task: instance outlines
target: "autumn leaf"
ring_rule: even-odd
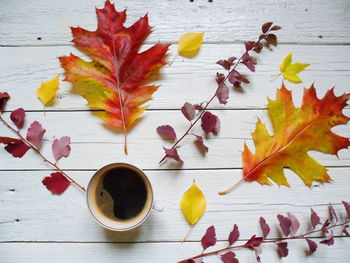
[[[292,53],[289,53],[284,59],[281,64],[280,66],[280,70],[283,75],[284,79],[294,83],[301,83],[302,81],[297,74],[301,72],[307,67],[311,64],[301,63],[293,63],[292,65]]]
[[[259,120],[256,125],[256,128],[252,135],[256,150],[254,155],[245,144],[242,155],[243,161],[243,177],[241,181],[256,181],[262,184],[271,184],[270,179],[279,185],[289,186],[288,182],[283,169],[288,167],[298,175],[307,186],[311,186],[313,181],[326,182],[332,181],[326,169],[307,153],[312,150],[321,152],[327,154],[337,155],[339,150],[347,148],[350,144],[350,139],[337,135],[331,129],[337,125],[346,124],[350,119],[342,113],[343,108],[347,105],[347,101],[350,97],[350,93],[339,96],[335,96],[333,88],[329,90],[322,99],[318,99],[316,95],[316,91],[313,84],[309,89],[305,89],[301,108],[296,108],[293,103],[291,91],[287,90],[283,84],[282,88],[277,91],[277,96],[276,100],[269,100],[268,107],[268,111],[272,124],[274,132],[273,137],[269,134],[264,124]],[[224,194],[233,189],[234,186],[220,193]]]
[[[180,56],[189,57],[189,58],[194,57],[198,53],[200,48],[202,44],[203,38],[204,33],[187,33],[183,35],[179,38],[178,45],[178,52]]]
[[[44,134],[46,131],[46,130],[42,128],[41,124],[37,121],[35,121],[29,126],[27,134],[26,139],[38,149],[40,148]]]
[[[59,139],[55,139],[52,144],[52,151],[56,162],[63,157],[68,157],[70,153],[71,149],[70,144],[70,137],[66,136],[64,136]]]
[[[61,194],[67,189],[70,184],[70,182],[64,176],[61,172],[54,172],[56,173],[51,173],[51,176],[44,178],[42,182],[46,187],[52,194]]]
[[[59,73],[56,77],[48,81],[42,83],[40,87],[37,90],[37,96],[42,102],[45,106],[49,105],[54,103],[54,100],[56,96],[56,93],[59,88]]]
[[[0,137],[0,143],[5,145],[4,149],[14,157],[17,158],[22,158],[30,148],[30,147],[21,140],[7,137]]]
[[[89,31],[79,27],[72,28],[73,42],[77,48],[90,58],[90,63],[72,54],[59,58],[62,66],[65,71],[65,81],[73,83],[73,91],[85,98],[91,108],[103,110],[96,114],[110,125],[122,130],[124,134],[124,150],[127,154],[126,134],[128,130],[140,116],[147,107],[141,105],[152,98],[152,94],[157,90],[159,86],[145,84],[151,72],[158,69],[165,64],[164,58],[169,46],[158,43],[143,52],[138,53],[144,41],[151,32],[151,28],[148,23],[148,16],[146,15],[128,28],[123,25],[126,19],[126,11],[116,12],[114,5],[107,0],[103,9],[96,9],[98,24],[97,31]]]

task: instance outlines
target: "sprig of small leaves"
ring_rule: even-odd
[[[350,233],[347,229],[350,223],[350,203],[343,201],[342,202],[345,209],[345,216],[343,217],[338,216],[332,204],[328,205],[330,216],[323,223],[317,213],[312,208],[309,223],[311,229],[310,231],[302,234],[298,234],[300,223],[296,216],[289,212],[285,215],[277,215],[279,226],[284,236],[280,238],[267,238],[270,232],[270,227],[264,218],[260,216],[259,223],[262,232],[262,236],[253,235],[248,241],[240,245],[234,245],[236,241],[238,241],[240,234],[238,226],[235,224],[228,237],[228,245],[227,247],[210,252],[204,252],[207,248],[215,246],[217,241],[215,227],[211,226],[207,229],[205,235],[201,238],[201,242],[203,250],[202,253],[193,257],[179,261],[177,263],[203,263],[203,258],[208,256],[215,255],[219,256],[223,263],[237,263],[240,261],[232,250],[245,248],[255,252],[255,256],[258,262],[261,262],[262,246],[263,243],[275,245],[279,257],[287,257],[289,254],[288,243],[289,240],[298,239],[304,239],[309,250],[309,255],[313,254],[318,248],[318,243],[309,236],[316,233],[321,233],[323,237],[319,244],[330,246],[334,244],[333,228],[341,228],[342,234],[345,236],[350,237]],[[341,222],[340,218],[344,220]]]
[[[217,134],[220,130],[220,118],[207,110],[208,107],[215,98],[217,98],[220,104],[227,104],[229,97],[229,86],[238,87],[249,82],[248,78],[237,70],[237,66],[242,64],[246,66],[251,72],[255,72],[256,59],[251,54],[252,52],[259,53],[261,52],[264,46],[262,42],[265,41],[266,46],[277,46],[277,36],[270,32],[280,30],[282,27],[273,24],[272,22],[268,22],[262,25],[262,32],[257,41],[250,41],[244,42],[245,47],[245,51],[242,56],[238,58],[233,56],[227,59],[222,59],[216,62],[219,65],[228,72],[226,74],[217,72],[215,78],[217,85],[216,89],[212,97],[207,101],[196,104],[194,104],[187,102],[182,106],[181,111],[183,115],[189,122],[189,127],[183,135],[178,139],[175,131],[173,127],[169,125],[158,126],[157,131],[162,138],[174,142],[171,148],[164,148],[165,154],[160,163],[169,158],[176,160],[182,167],[183,161],[178,153],[179,143],[187,136],[193,137],[194,141],[202,152],[207,153],[210,149],[205,145],[203,136],[201,135],[191,133],[192,128],[200,121],[202,129],[205,135],[210,133]]]

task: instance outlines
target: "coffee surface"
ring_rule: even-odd
[[[147,191],[146,186],[143,180],[139,174],[135,171],[131,169],[123,168],[117,168],[109,171],[105,174],[103,181],[103,189],[107,191],[110,195],[113,201],[113,212],[115,217],[119,219],[124,220],[130,219],[137,216],[143,209],[146,202],[147,196]],[[101,196],[103,193],[101,191]]]

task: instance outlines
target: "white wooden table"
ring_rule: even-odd
[[[286,171],[292,187],[262,186],[257,183],[245,183],[228,195],[218,197],[217,193],[241,178],[241,153],[244,141],[251,145],[250,133],[254,128],[257,116],[268,122],[266,108],[267,96],[273,98],[282,79],[271,81],[271,75],[277,73],[279,63],[292,50],[295,60],[313,64],[301,75],[305,84],[286,84],[293,91],[295,102],[299,106],[303,87],[315,82],[319,97],[324,95],[326,90],[335,85],[337,95],[350,90],[350,2],[346,0],[331,1],[327,0],[283,0],[215,1],[193,0],[162,1],[158,0],[117,1],[116,5],[119,10],[127,7],[129,24],[148,11],[151,25],[156,27],[146,43],[152,44],[159,40],[172,43],[169,59],[176,54],[178,37],[187,31],[205,32],[205,41],[198,56],[192,59],[177,58],[173,64],[162,69],[162,78],[156,82],[161,85],[142,120],[129,134],[129,156],[123,154],[122,136],[102,126],[101,121],[92,115],[83,99],[69,92],[70,84],[62,82],[58,101],[54,107],[47,108],[45,117],[41,103],[36,97],[35,92],[40,83],[62,72],[57,57],[71,52],[78,53],[70,43],[71,37],[69,26],[80,26],[93,30],[96,26],[94,7],[103,7],[103,1],[69,0],[1,0],[0,5],[0,90],[9,92],[12,97],[7,110],[23,107],[28,111],[27,122],[39,120],[47,130],[43,151],[49,155],[53,138],[69,135],[72,141],[72,156],[60,162],[63,168],[85,186],[96,169],[111,162],[129,162],[145,170],[154,186],[156,199],[165,206],[163,214],[154,212],[142,227],[128,233],[115,233],[105,230],[95,223],[87,210],[84,193],[71,186],[62,196],[53,196],[41,185],[41,179],[53,170],[32,153],[16,160],[3,150],[0,151],[0,222],[0,262],[79,262],[162,263],[173,262],[200,253],[200,238],[208,226],[215,224],[220,245],[224,247],[226,238],[234,223],[239,224],[242,240],[260,232],[257,222],[260,216],[264,216],[272,227],[272,237],[278,236],[276,214],[290,211],[298,217],[306,229],[310,206],[323,216],[328,214],[327,203],[350,199],[350,151],[342,150],[338,158],[313,152],[315,158],[328,168],[335,182],[324,185],[315,183],[311,189],[307,188],[294,173]],[[198,102],[208,99],[215,89],[214,76],[219,67],[215,62],[219,59],[241,54],[243,48],[241,41],[255,39],[263,22],[273,21],[284,28],[278,32],[279,46],[272,52],[265,49],[258,57],[257,73],[250,75],[251,85],[245,86],[243,93],[231,91],[229,102],[225,107],[213,102],[212,109],[221,119],[222,131],[208,140],[210,153],[204,158],[189,141],[184,141],[181,152],[186,164],[180,171],[171,161],[162,166],[158,165],[164,143],[154,131],[159,124],[171,123],[183,132],[187,124],[181,116],[179,109],[185,101]],[[311,257],[305,257],[306,244],[302,239],[290,243],[290,254],[283,262],[348,262],[350,239],[341,237],[337,236],[334,247],[323,247]],[[190,185],[194,178],[207,196],[208,205],[206,213],[193,230],[186,243],[180,243],[189,228],[180,210],[179,201],[182,194]],[[263,245],[262,262],[280,262],[274,247]],[[242,250],[237,252],[241,262],[256,262],[252,251]],[[350,137],[350,125],[335,128],[338,133]],[[7,128],[0,126],[0,135],[11,135]],[[222,262],[216,257],[206,258],[207,263]],[[350,117],[350,108],[346,107],[345,112]],[[335,206],[339,212],[342,206]]]

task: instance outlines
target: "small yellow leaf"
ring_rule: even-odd
[[[292,62],[292,53],[289,53],[284,59],[281,64],[280,66],[280,70],[283,75],[284,79],[294,83],[301,83],[302,81],[299,76],[296,75],[301,72],[306,68],[311,64],[303,63],[295,63],[291,64]]]
[[[37,89],[37,96],[42,102],[45,106],[46,106],[51,103],[53,103],[56,96],[56,93],[59,87],[59,73],[56,77],[48,81],[42,83],[40,87],[40,88]]]
[[[187,33],[183,35],[182,35],[178,42],[178,51],[179,55],[190,58],[195,56],[198,52],[202,44],[203,38],[204,33]]]
[[[193,225],[201,218],[204,213],[206,209],[206,200],[202,192],[198,187],[195,182],[194,180],[193,183],[191,187],[183,194],[181,202],[181,208],[183,212],[184,215],[190,224]]]

